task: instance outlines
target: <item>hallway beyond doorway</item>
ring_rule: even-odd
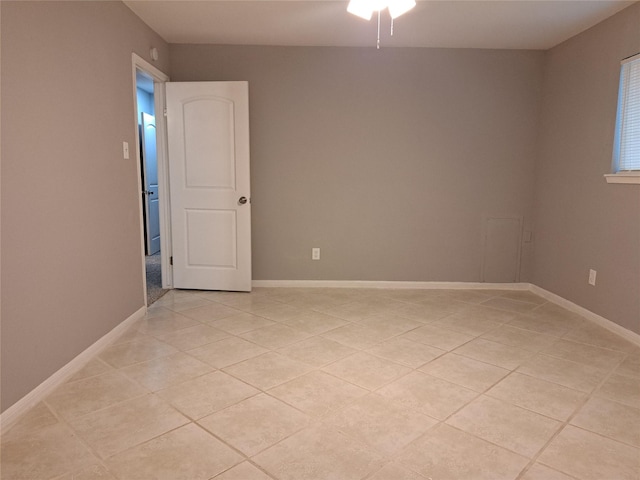
[[[161,256],[159,251],[157,254],[145,256],[147,291],[147,306],[149,306],[159,299],[169,291],[169,289],[162,289],[161,266]]]

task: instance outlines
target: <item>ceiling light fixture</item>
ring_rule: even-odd
[[[387,8],[391,17],[391,35],[393,35],[393,20],[416,6],[416,0],[350,0],[347,9],[348,12],[369,21],[376,10],[378,14],[378,25],[377,48],[380,49],[380,12]]]

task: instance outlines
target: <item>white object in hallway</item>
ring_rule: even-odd
[[[173,284],[175,288],[242,291],[251,291],[251,258],[249,149],[248,82],[171,82],[166,84],[166,95],[173,251]]]
[[[142,120],[141,139],[143,160],[142,164],[144,181],[143,202],[145,210],[146,244],[147,254],[152,255],[160,251],[160,231],[159,208],[156,135],[155,117],[146,113],[142,113]]]

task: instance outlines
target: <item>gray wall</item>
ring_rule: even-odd
[[[190,45],[170,45],[172,81],[249,80],[250,97],[253,265],[253,279],[297,279],[422,281],[480,281],[483,214],[522,214],[528,222],[532,212],[534,162],[543,52],[475,50],[270,47]],[[522,280],[528,280],[528,243],[524,248]],[[311,247],[321,247],[321,261],[311,261]]]
[[[636,4],[546,53],[538,163],[536,171],[535,210],[535,247],[533,283],[551,291],[640,334],[640,185],[606,184],[603,174],[610,173],[620,66],[620,60],[640,51],[640,4]],[[597,285],[593,287],[587,284],[589,268],[597,270]]]
[[[2,328],[1,361],[2,407],[3,411],[144,305],[135,148],[134,88],[132,79],[131,52],[146,58],[152,45],[160,50],[159,68],[167,70],[168,46],[120,2],[0,2],[1,6],[2,198]],[[128,141],[132,152],[131,160],[122,159],[122,141]]]

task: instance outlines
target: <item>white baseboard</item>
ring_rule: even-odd
[[[102,337],[39,385],[33,390],[5,411],[0,416],[0,433],[5,431],[9,428],[14,425],[17,420],[69,378],[83,368],[90,360],[123,334],[130,326],[138,320],[144,317],[146,310],[146,306],[143,306],[109,332]]]
[[[251,283],[253,287],[297,288],[360,288],[383,289],[485,289],[520,290],[529,290],[531,284],[525,283],[491,283],[469,282],[429,282],[407,281],[353,281],[349,280],[343,281],[319,280],[255,280]]]
[[[640,346],[640,335],[625,328],[605,318],[555,294],[535,285],[530,284],[530,291],[535,294],[570,311],[582,316],[589,320],[606,329],[639,346]]]

